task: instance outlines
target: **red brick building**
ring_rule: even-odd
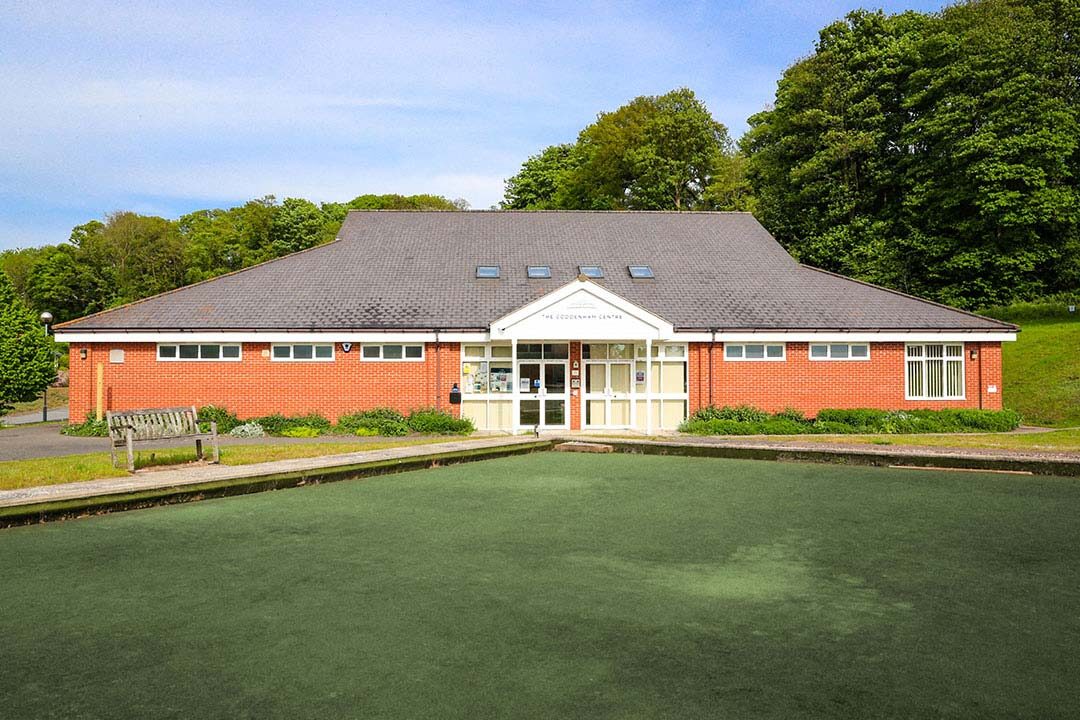
[[[107,409],[219,404],[243,417],[316,411],[330,418],[372,407],[412,408],[435,406],[469,417],[484,430],[624,428],[650,431],[675,428],[688,414],[705,405],[753,405],[770,411],[793,407],[811,416],[823,408],[1001,408],[1001,342],[1015,339],[1015,326],[800,265],[747,213],[519,212],[351,212],[333,243],[58,326],[56,339],[71,343],[70,412],[73,422]],[[449,403],[454,387],[461,390],[461,405]]]

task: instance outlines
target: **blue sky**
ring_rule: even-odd
[[[833,0],[651,3],[599,2],[236,2],[144,3],[5,0],[0,15],[0,249],[65,241],[73,225],[122,209],[173,217],[198,208],[227,206],[267,194],[341,201],[365,192],[439,193],[485,209],[501,198],[502,184],[527,156],[550,144],[569,141],[602,110],[612,110],[637,95],[662,93],[680,86],[692,87],[736,138],[746,129],[745,118],[769,104],[782,69],[811,51],[819,29],[857,5]],[[941,2],[906,1],[869,4],[889,11],[938,9]]]

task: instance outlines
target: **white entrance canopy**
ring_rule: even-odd
[[[535,341],[580,339],[589,340],[665,340],[673,337],[673,326],[662,318],[632,303],[586,278],[581,278],[563,286],[492,323],[490,334],[492,340],[503,339]]]

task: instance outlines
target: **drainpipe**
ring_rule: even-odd
[[[708,390],[709,406],[713,406],[713,367],[714,363],[713,358],[714,347],[716,342],[716,334],[717,330],[714,327],[711,331],[711,342],[709,346],[708,357],[709,366],[708,379]]]
[[[978,380],[979,384],[978,393],[979,409],[982,410],[984,406],[983,399],[984,386],[983,383],[983,343],[981,342],[977,343],[978,360]]]
[[[441,409],[441,382],[440,331],[436,329],[435,334],[436,370],[436,379],[435,377],[436,387],[435,391],[436,397],[436,401],[435,406],[437,410]]]

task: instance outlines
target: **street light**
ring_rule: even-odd
[[[52,322],[54,318],[52,314],[46,311],[41,313],[39,317],[43,324],[46,337],[49,335],[49,326]],[[47,401],[47,395],[48,385],[46,385],[43,394],[42,422],[47,422],[48,419],[47,414],[48,410]]]

